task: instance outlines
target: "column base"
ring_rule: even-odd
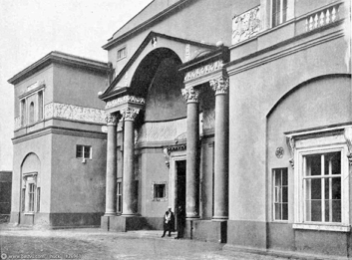
[[[142,217],[135,215],[131,216],[122,215],[118,216],[103,216],[101,219],[101,227],[103,230],[110,231],[121,232],[125,232],[133,230],[140,230],[144,229],[147,225],[146,219]]]
[[[212,220],[215,221],[227,221],[228,220],[228,216],[213,216]]]
[[[186,232],[187,238],[203,241],[209,242],[222,243],[226,243],[227,241],[227,221],[223,220],[223,221],[201,220],[188,220],[190,221],[186,221]]]

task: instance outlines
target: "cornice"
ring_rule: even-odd
[[[97,72],[103,74],[107,74],[110,69],[107,63],[77,56],[56,51],[53,51],[48,54],[42,58],[21,71],[7,81],[12,84],[16,84],[20,82],[49,65],[53,63],[76,67]]]
[[[156,23],[170,16],[174,13],[180,10],[185,7],[183,5],[187,3],[192,3],[196,1],[194,0],[182,0],[165,9],[164,11],[160,12],[146,21],[137,26],[118,37],[114,39],[110,38],[108,43],[102,46],[103,49],[108,50],[119,44],[120,42],[125,40],[130,37],[147,28],[152,26],[153,23]],[[121,27],[121,29],[131,21],[132,20],[128,21],[125,25]],[[113,34],[119,33],[119,29],[118,31]]]
[[[106,139],[106,133],[93,131],[78,129],[61,127],[53,126],[47,126],[49,127],[42,128],[33,132],[19,136],[12,138],[12,140],[13,144],[17,144],[23,142],[37,138],[47,135],[52,134],[57,134],[73,136],[84,137],[94,138],[101,139]]]

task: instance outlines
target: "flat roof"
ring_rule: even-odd
[[[86,58],[65,53],[57,51],[53,51],[48,54],[42,58],[25,68],[8,80],[8,82],[12,84],[16,84],[22,81],[45,67],[53,63],[58,63],[66,65],[95,71],[101,73],[107,73],[109,70],[108,62],[104,62]]]

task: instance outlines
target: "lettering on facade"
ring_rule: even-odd
[[[252,37],[259,33],[261,29],[261,27],[260,6],[258,6],[240,15],[233,18],[232,27],[232,44],[236,44]]]
[[[169,155],[172,152],[178,151],[182,151],[186,150],[186,144],[178,144],[180,145],[175,145],[167,147],[167,151]]]
[[[211,73],[218,70],[222,69],[223,65],[223,61],[221,60],[219,60],[212,63],[196,69],[192,71],[186,73],[185,80],[186,81],[188,81]]]
[[[144,105],[145,104],[145,100],[146,99],[133,96],[129,96],[128,95],[121,97],[107,102],[106,106],[105,108],[107,109],[112,108],[118,106],[122,104],[131,103],[140,105]]]

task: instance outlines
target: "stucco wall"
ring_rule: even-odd
[[[55,102],[74,105],[83,107],[87,107],[100,109],[104,109],[105,103],[98,98],[98,92],[103,90],[107,87],[108,81],[108,76],[100,73],[95,72],[58,64],[55,64],[54,67],[54,77],[53,77],[55,89],[54,90],[54,97],[53,101]]]
[[[52,173],[51,192],[51,212],[56,213],[75,213],[104,212],[105,206],[105,189],[106,145],[106,139],[90,137],[83,133],[77,132],[75,136],[63,134],[53,134],[53,141]],[[76,144],[83,145],[87,145],[92,147],[92,159],[87,159],[86,163],[82,163],[82,158],[76,158]]]
[[[20,211],[20,202],[21,174],[21,167],[27,155],[33,153],[37,155],[40,161],[41,168],[38,174],[38,178],[40,178],[41,192],[41,206],[40,213],[50,213],[50,206],[51,194],[50,190],[51,186],[51,171],[52,167],[51,163],[52,153],[52,142],[50,134],[46,134],[41,136],[37,135],[31,137],[33,138],[25,141],[21,140],[20,142],[19,140],[14,143],[13,174],[12,181],[12,205],[11,212],[15,214]],[[18,220],[12,218],[10,222],[17,222]]]

